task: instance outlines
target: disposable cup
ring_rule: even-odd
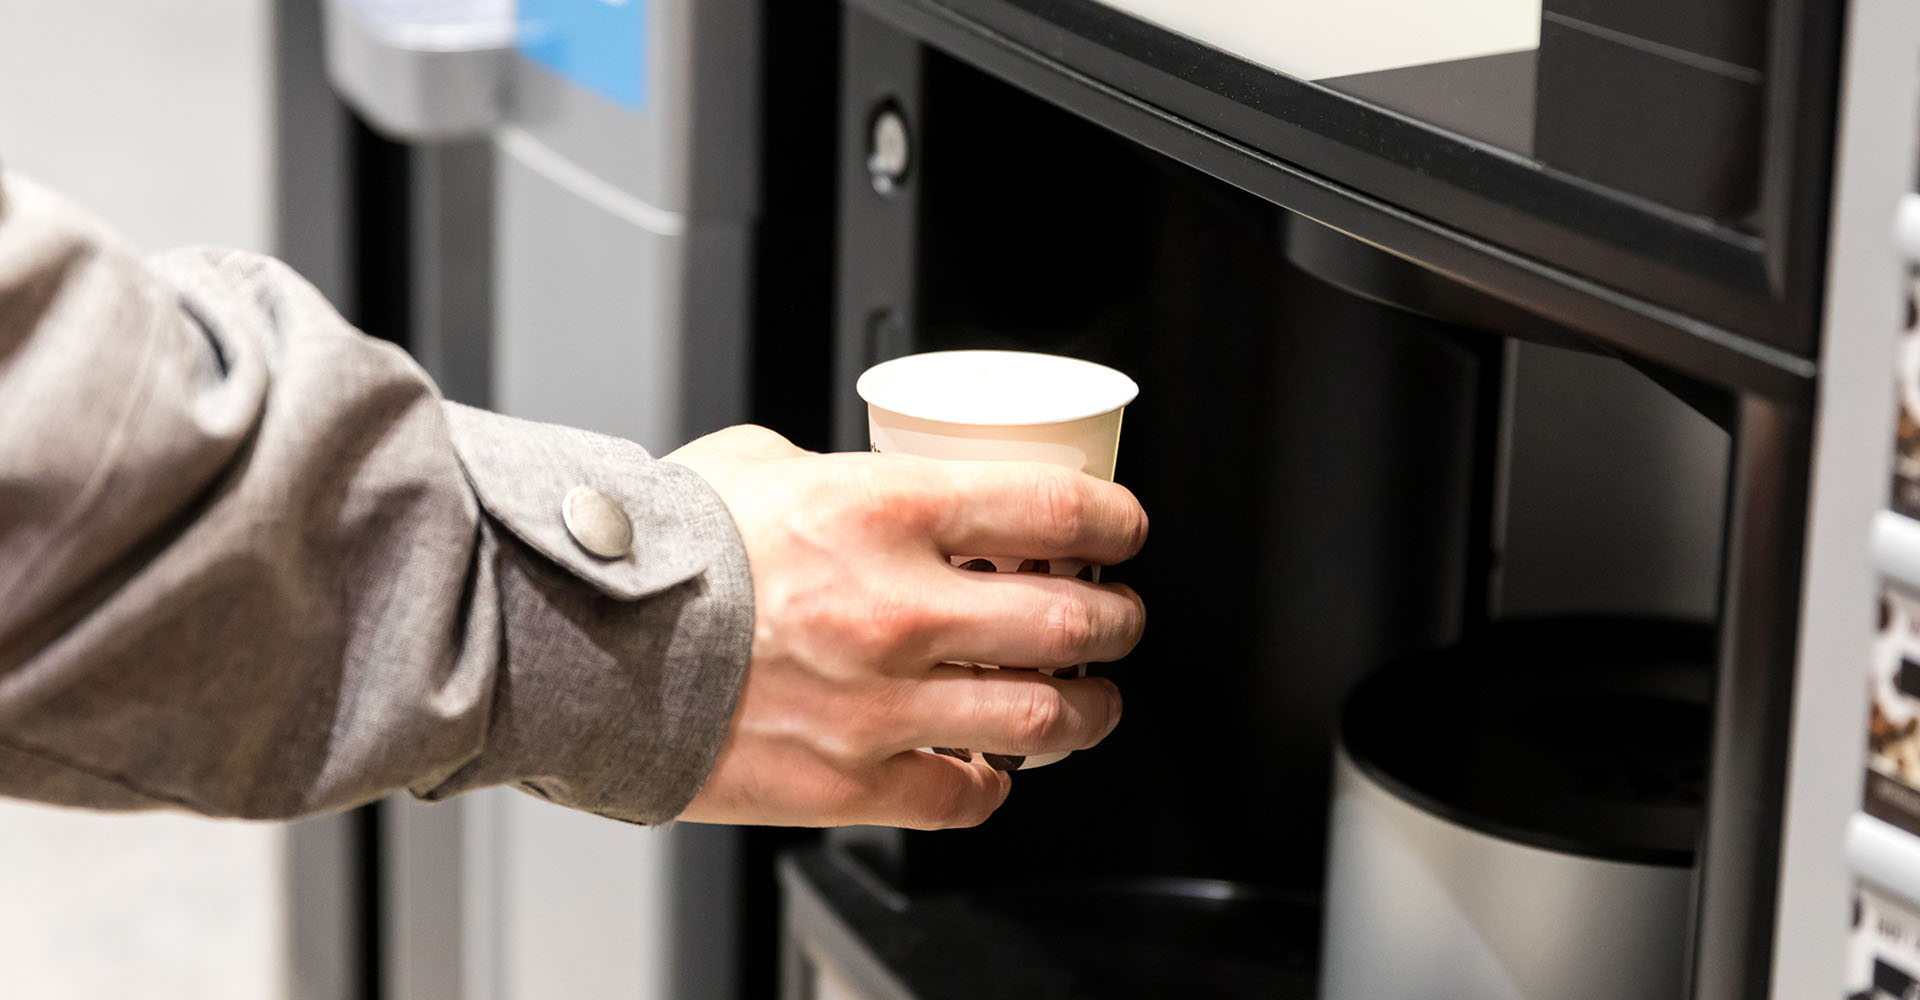
[[[1113,481],[1123,410],[1138,394],[1138,385],[1120,371],[1088,361],[1040,353],[978,350],[914,354],[875,365],[859,378],[856,389],[868,406],[870,445],[875,452],[951,460],[1040,462],[1068,467],[1105,480]],[[1039,559],[1017,554],[950,554],[951,563],[965,570],[998,572],[1039,572],[1098,581],[1100,568],[1078,559]],[[987,763],[1002,770],[1028,769],[1056,762],[1068,753],[1023,756],[981,751]],[[1052,671],[1054,677],[1077,678],[1085,675],[1085,664]],[[971,759],[971,749],[931,748],[938,752]]]

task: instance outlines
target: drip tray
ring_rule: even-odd
[[[841,994],[812,986],[821,979],[862,1000],[1125,1000],[1131,998],[1306,1000],[1314,996],[1319,910],[1316,901],[1226,882],[1180,878],[1085,881],[905,897],[895,892],[858,860],[831,846],[788,853],[779,863],[787,917],[784,998],[797,1000],[837,1000]]]

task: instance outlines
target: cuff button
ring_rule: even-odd
[[[579,484],[568,492],[563,501],[563,520],[568,531],[576,542],[590,554],[603,559],[618,559],[627,555],[634,539],[630,520],[618,503],[601,491]]]

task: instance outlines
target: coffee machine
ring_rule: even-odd
[[[834,445],[863,449],[867,429],[852,381],[868,364],[914,351],[991,346],[1072,354],[1121,368],[1142,385],[1125,423],[1118,473],[1155,519],[1142,557],[1108,571],[1146,596],[1152,624],[1135,655],[1106,669],[1128,697],[1125,725],[1097,749],[1016,779],[1012,798],[980,829],[931,833],[851,829],[783,857],[783,997],[1343,997],[1339,968],[1424,962],[1439,940],[1484,944],[1492,981],[1511,971],[1498,923],[1522,928],[1549,984],[1488,993],[1410,974],[1437,996],[1586,996],[1605,973],[1644,985],[1635,995],[1721,1000],[1834,996],[1904,962],[1886,930],[1920,909],[1920,840],[1862,794],[1868,714],[1860,698],[1882,578],[1902,593],[1904,521],[1886,523],[1896,340],[1905,290],[1898,220],[1912,217],[1920,23],[1894,0],[1726,2],[1674,10],[1640,2],[1363,4],[1323,11],[1151,0],[847,0],[842,26]],[[1446,829],[1553,858],[1588,858],[1611,887],[1603,847],[1642,852],[1665,908],[1645,965],[1604,971],[1516,893],[1489,904],[1491,888],[1527,868],[1496,851],[1420,857],[1436,908],[1485,918],[1355,941],[1356,780]],[[1596,724],[1594,692],[1529,700],[1513,690],[1616,652],[1663,707],[1675,751],[1644,767],[1621,765],[1648,717]],[[1654,818],[1623,834],[1618,811],[1543,817],[1494,794],[1542,772],[1526,746],[1556,747],[1553,766],[1632,782],[1633,803]],[[1874,714],[1876,754],[1901,736]]]

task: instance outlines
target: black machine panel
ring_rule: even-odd
[[[1811,357],[1826,204],[1794,193],[1825,190],[1830,152],[1840,7],[1789,0],[1720,2],[1705,21],[1687,4],[1685,24],[1709,23],[1692,35],[1669,24],[1660,4],[1557,1],[1544,6],[1534,49],[1316,80],[1295,78],[1094,0],[854,0],[859,5],[1000,73],[1025,60],[1066,76],[1048,97],[1081,107],[1080,86],[1210,143],[1167,143],[1146,122],[1131,132],[1197,166],[1333,226],[1445,267],[1451,265],[1423,244],[1357,228],[1240,160],[1266,164],[1272,173],[1300,173],[1550,269],[1556,280],[1594,298],[1617,293],[1662,313],[1659,322],[1806,377],[1789,356]],[[1462,276],[1510,299],[1535,294],[1470,272]],[[1590,309],[1574,323],[1606,338],[1613,321]]]

